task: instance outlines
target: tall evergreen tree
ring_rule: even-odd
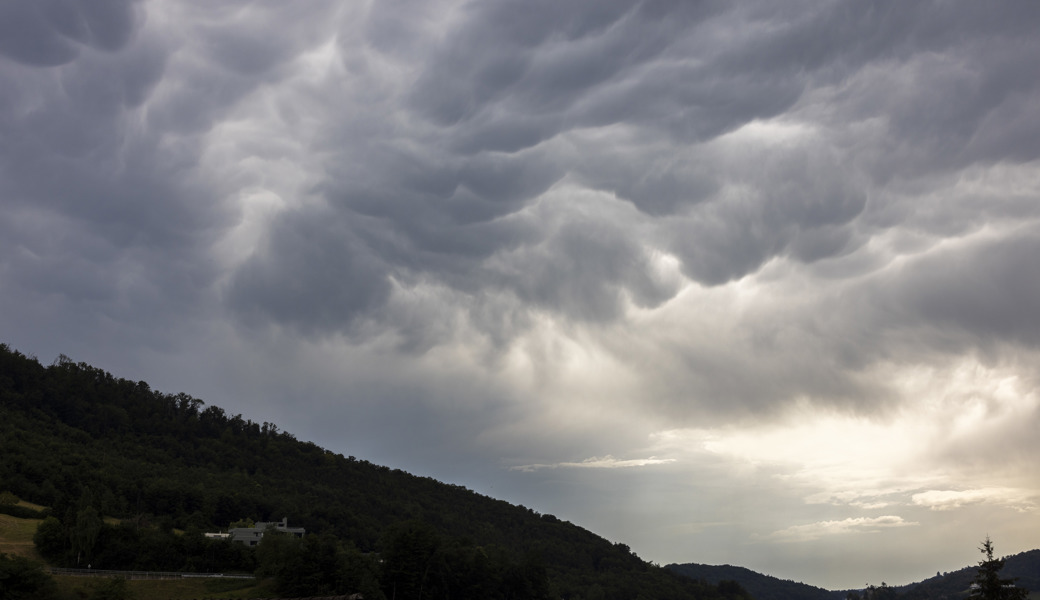
[[[979,563],[978,571],[974,580],[971,592],[971,597],[980,600],[1025,600],[1028,596],[1028,591],[1015,585],[1016,578],[1003,579],[998,576],[1005,563],[1005,559],[1001,558],[997,559],[993,557],[993,545],[988,535],[979,550],[987,557]]]

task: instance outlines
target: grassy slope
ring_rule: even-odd
[[[184,579],[186,580],[136,580],[128,582],[128,587],[134,597],[140,600],[159,599],[168,600],[225,599],[278,598],[269,581],[258,585],[238,580],[232,582],[243,587],[228,589],[231,580],[220,580]],[[64,598],[81,598],[89,595],[100,582],[100,579],[69,576],[55,576],[60,596]]]
[[[40,560],[32,539],[38,525],[43,520],[37,519],[22,519],[0,513],[0,553],[23,556],[36,560]],[[43,508],[37,505],[22,501],[17,504],[36,510]]]

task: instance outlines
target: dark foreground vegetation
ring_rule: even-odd
[[[141,570],[254,573],[274,580],[276,592],[288,597],[362,592],[368,600],[425,598],[705,599],[738,599],[750,597],[737,583],[712,584],[678,575],[639,559],[626,545],[610,542],[568,522],[450,485],[331,452],[297,438],[270,423],[256,423],[184,394],[166,394],[64,357],[45,367],[36,360],[0,344],[0,488],[48,509],[20,518],[42,518],[34,539],[40,555],[54,566]],[[256,549],[202,535],[240,520],[277,521],[285,517],[308,532],[305,538],[267,535]],[[19,557],[4,557],[3,568],[25,575],[32,566]],[[48,585],[44,579],[36,593],[28,597],[46,597]]]
[[[727,565],[718,566],[690,563],[688,564],[669,564],[665,568],[691,578],[716,583],[723,581],[732,581],[737,583],[757,600],[845,600],[846,592],[831,591],[806,584],[764,575],[743,567]]]
[[[975,567],[967,567],[951,573],[941,574],[923,581],[905,586],[870,586],[861,592],[849,592],[846,600],[927,600],[931,599],[1004,600],[1024,600],[1030,596],[1029,590],[1040,590],[1040,550],[1034,550],[1003,558],[994,557],[994,547],[988,536],[979,549],[984,556]]]
[[[976,565],[945,573],[940,573],[923,581],[901,586],[869,585],[859,590],[831,591],[801,583],[761,574],[742,567],[726,565],[716,566],[697,564],[669,564],[666,568],[689,577],[715,583],[728,580],[737,583],[757,600],[1022,600],[1027,597],[1033,600],[1040,599],[1040,567],[1040,550],[1032,550],[1004,558],[995,558],[992,544],[988,538],[980,549],[985,558]]]

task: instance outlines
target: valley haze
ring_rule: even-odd
[[[1033,2],[703,2],[371,0],[354,2],[12,1],[0,4],[0,341],[49,363],[60,355],[268,422],[331,450],[455,484],[576,523],[659,563],[732,564],[834,590],[907,583],[977,562],[979,541],[990,535],[1002,555],[1036,548],[1040,533],[1040,64],[1040,4]]]

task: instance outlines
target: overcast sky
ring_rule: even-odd
[[[183,392],[342,453],[454,483],[577,523],[656,562],[730,563],[832,589],[905,583],[978,562],[977,545],[988,533],[1000,555],[1040,547],[1040,94],[1040,2],[623,2],[611,0],[403,0],[283,2],[8,0],[0,3],[0,340],[49,364],[61,353],[170,393]]]

